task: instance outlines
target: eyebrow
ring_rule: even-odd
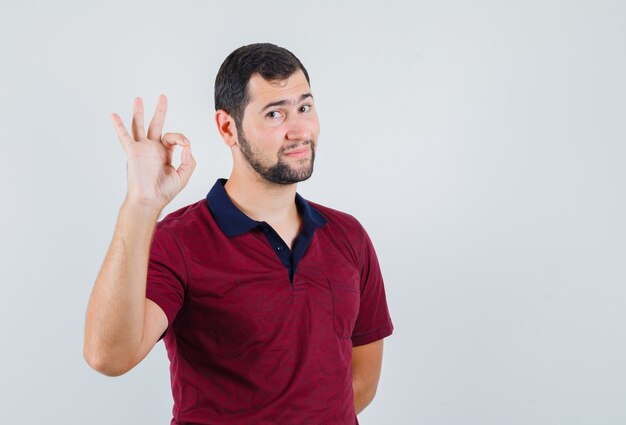
[[[261,109],[261,113],[268,109],[273,107],[285,105],[290,103],[288,100],[284,99],[282,100],[281,100],[269,103],[266,105]],[[313,95],[310,93],[305,93],[300,96],[299,102],[301,102],[307,98],[309,98],[313,99]]]

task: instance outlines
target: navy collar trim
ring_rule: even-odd
[[[230,238],[241,235],[264,223],[252,219],[246,215],[234,205],[223,187],[228,179],[220,178],[216,182],[206,197],[207,204],[217,223],[223,232]],[[327,220],[300,195],[296,193],[295,200],[297,208],[303,220],[303,231],[312,233],[316,228],[327,223]]]

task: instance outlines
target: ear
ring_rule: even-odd
[[[234,118],[229,115],[226,111],[222,110],[216,111],[215,118],[218,130],[223,139],[225,144],[230,147],[237,145],[237,132],[235,123]]]

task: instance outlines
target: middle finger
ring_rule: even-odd
[[[163,127],[167,110],[167,97],[164,95],[160,95],[157,102],[157,106],[153,117],[150,123],[148,130],[148,138],[152,140],[160,140]]]

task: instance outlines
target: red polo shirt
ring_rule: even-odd
[[[390,335],[393,327],[387,306],[383,281],[374,249],[368,235],[358,221],[350,215],[307,201],[297,194],[295,201],[303,221],[303,227],[291,251],[268,223],[251,220],[231,202],[223,187],[226,180],[220,178],[205,199],[171,213],[158,223],[152,241],[147,283],[147,297],[163,308],[169,323],[163,338],[169,358],[174,406],[172,424],[358,425],[355,413],[351,369],[352,347],[369,343]]]

